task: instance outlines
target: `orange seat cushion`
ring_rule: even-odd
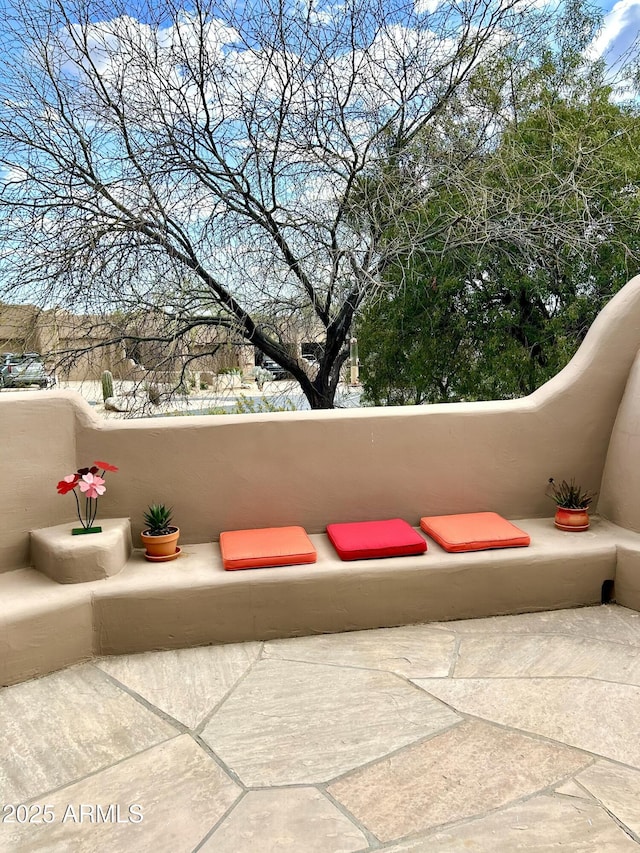
[[[401,519],[392,519],[388,520],[329,524],[326,533],[343,561],[403,556],[421,554],[427,550],[427,544],[424,538],[405,521]]]
[[[238,530],[222,532],[220,536],[220,547],[225,570],[234,570],[315,563],[318,555],[306,532],[301,526]]]
[[[529,546],[531,536],[493,511],[475,513],[420,518],[420,527],[443,548],[450,552],[461,552],[500,548]]]

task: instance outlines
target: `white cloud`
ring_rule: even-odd
[[[620,59],[637,41],[640,30],[640,0],[619,0],[605,16],[602,29],[589,47],[588,56],[593,59],[604,57],[609,65],[615,65]]]
[[[444,4],[444,0],[415,0],[414,5],[414,10],[417,15],[428,14],[432,14],[438,11]],[[522,4],[524,8],[530,9],[535,8],[542,8],[556,2],[558,0],[528,0],[528,2]],[[501,8],[511,3],[511,0],[500,0]],[[453,6],[453,4],[448,5]]]
[[[414,7],[417,14],[434,13],[438,9],[441,4],[442,0],[417,0]]]

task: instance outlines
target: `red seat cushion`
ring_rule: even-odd
[[[499,548],[529,546],[530,538],[528,534],[510,522],[494,512],[474,513],[420,518],[420,527],[448,552],[463,552]]]
[[[316,551],[306,532],[301,526],[239,530],[222,532],[220,536],[220,547],[225,570],[232,570],[315,563],[317,558]]]
[[[424,538],[405,521],[401,519],[390,520],[331,524],[327,526],[327,534],[342,560],[347,561],[380,557],[392,557],[419,554],[427,550],[427,544]]]

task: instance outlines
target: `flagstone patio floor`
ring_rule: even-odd
[[[640,852],[640,614],[615,605],[581,609],[104,658],[0,691],[0,851],[180,853],[340,853],[381,850],[397,853],[509,853],[515,851]]]

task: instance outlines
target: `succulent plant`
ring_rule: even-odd
[[[547,492],[548,496],[552,498],[559,507],[570,509],[584,509],[588,508],[595,497],[596,493],[587,491],[576,485],[574,479],[569,482],[563,480],[560,484],[556,484],[553,478],[549,478],[549,484],[550,492]]]
[[[144,520],[146,525],[145,534],[156,536],[165,535],[172,532],[172,508],[168,508],[163,504],[152,504],[144,514]]]

